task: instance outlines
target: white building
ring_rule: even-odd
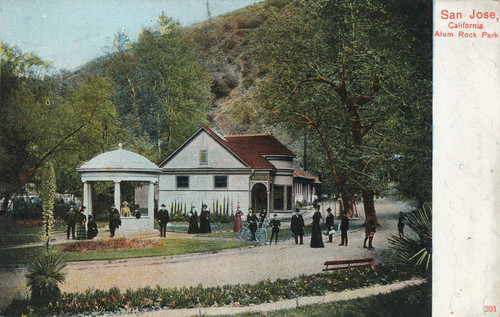
[[[210,210],[230,214],[234,213],[237,204],[245,214],[249,207],[256,211],[291,212],[297,201],[311,203],[314,198],[314,184],[320,183],[317,179],[293,165],[294,153],[271,135],[224,136],[207,127],[201,127],[160,165],[161,172],[159,178],[159,204],[165,204],[169,210],[188,211],[193,204],[199,211],[203,202]]]
[[[121,148],[98,155],[77,169],[84,186],[83,203],[87,208],[88,215],[94,213],[92,201],[92,185],[97,182],[114,182],[114,195],[109,199],[119,208],[122,202],[121,189],[124,182],[139,182],[145,184],[135,190],[135,202],[141,202],[141,217],[122,217],[122,225],[118,231],[135,231],[150,230],[154,228],[155,188],[158,183],[158,206],[164,203],[169,211],[187,213],[193,205],[199,212],[204,202],[213,213],[233,215],[238,204],[245,214],[249,207],[256,211],[291,212],[298,202],[309,204],[313,202],[315,194],[314,185],[320,183],[317,179],[293,165],[294,154],[272,135],[224,136],[207,127],[201,127],[158,167],[147,159],[135,153]]]

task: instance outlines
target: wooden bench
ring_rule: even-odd
[[[340,269],[346,269],[356,267],[371,267],[374,271],[376,265],[373,257],[371,258],[352,259],[346,260],[340,260],[326,261],[324,262],[325,268],[322,270],[324,271]]]

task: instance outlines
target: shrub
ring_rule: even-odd
[[[90,313],[98,311],[113,311],[133,309],[149,310],[161,308],[185,308],[219,306],[229,305],[240,306],[290,299],[303,296],[322,295],[328,292],[335,292],[378,284],[388,284],[397,280],[408,279],[414,275],[408,270],[402,271],[391,265],[379,265],[376,271],[366,268],[343,270],[288,279],[279,279],[275,281],[266,280],[255,284],[226,285],[221,287],[209,287],[205,288],[201,286],[167,289],[159,287],[153,288],[148,287],[136,290],[127,290],[123,293],[115,287],[107,291],[99,290],[89,290],[83,293],[65,294],[56,302],[44,308],[43,315],[60,314]],[[18,300],[10,305],[7,311],[13,314],[29,313],[30,305],[29,301]]]
[[[50,254],[46,255],[43,255],[28,264],[28,273],[26,274],[27,282],[31,292],[31,299],[36,305],[40,305],[45,302],[51,303],[57,300],[61,294],[60,285],[64,282],[66,273],[62,272],[66,265],[61,259],[60,257]]]
[[[407,219],[407,224],[417,235],[419,239],[415,239],[404,236],[401,237],[393,236],[388,240],[392,247],[394,257],[399,264],[408,267],[416,268],[423,271],[431,272],[432,248],[432,234],[431,213],[431,209],[424,207],[412,213]]]

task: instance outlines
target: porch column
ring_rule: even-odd
[[[121,202],[120,191],[120,181],[115,181],[114,184],[114,203],[117,209],[121,208],[120,207]]]
[[[271,186],[273,186],[268,184],[267,189],[267,209],[268,217],[271,212]]]
[[[148,199],[148,229],[153,230],[154,228],[154,185],[155,185],[153,181],[149,182]]]

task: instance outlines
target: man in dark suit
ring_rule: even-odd
[[[348,244],[347,232],[349,227],[349,218],[348,218],[346,213],[342,213],[341,220],[340,228],[341,232],[341,244],[339,244],[339,246],[343,246],[343,245],[347,246]]]
[[[258,226],[257,222],[258,222],[257,216],[254,214],[252,209],[250,208],[249,207],[247,217],[247,221],[249,224],[249,228],[251,232],[251,240],[254,241],[256,240],[255,235]]]
[[[270,221],[270,226],[272,227],[272,231],[270,240],[270,244],[271,244],[274,236],[275,236],[275,244],[277,244],[279,229],[281,225],[281,223],[279,219],[278,221],[277,214],[274,214],[274,218]]]
[[[115,205],[113,204],[109,212],[109,221],[110,237],[114,237],[116,229],[121,225],[120,213],[119,212]]]
[[[327,242],[331,243],[333,242],[333,238],[334,222],[334,217],[331,211],[332,211],[331,208],[328,208],[327,210],[328,214],[326,218],[326,223],[325,223],[327,228],[329,239],[329,241]]]
[[[75,230],[77,214],[75,213],[74,208],[75,207],[71,206],[65,217],[65,222],[67,226],[67,239],[71,238],[70,237],[70,232],[73,240],[74,238],[75,240]]]
[[[303,244],[304,226],[304,220],[302,216],[301,214],[300,216],[299,210],[300,209],[296,208],[295,213],[292,217],[291,222],[291,226],[290,228],[293,234],[295,239],[295,243],[298,244],[298,240],[300,236],[300,244]]]
[[[158,212],[158,219],[160,230],[160,236],[162,237],[166,237],[166,228],[167,224],[169,221],[169,215],[167,210],[165,204],[163,204],[162,203],[161,208]]]

